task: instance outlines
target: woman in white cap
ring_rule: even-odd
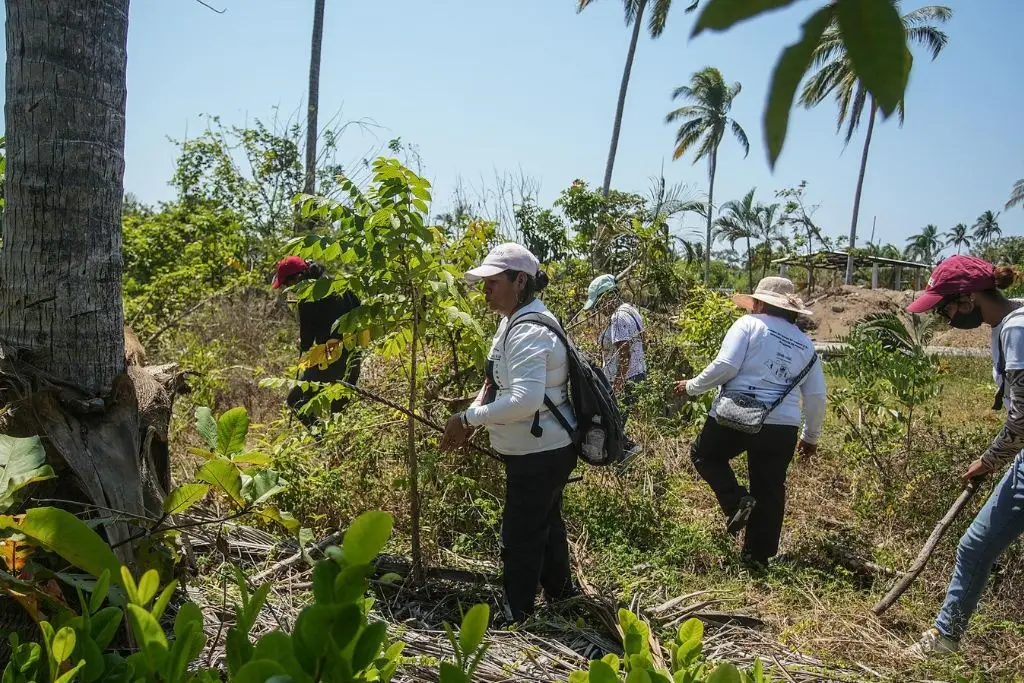
[[[636,386],[645,379],[647,371],[643,338],[644,328],[641,314],[635,307],[622,299],[615,276],[610,274],[604,274],[593,279],[588,288],[588,297],[583,310],[597,309],[603,319],[607,319],[608,325],[600,334],[598,340],[602,352],[603,370],[624,412],[624,417],[635,401]]]
[[[692,445],[691,458],[699,474],[711,486],[727,519],[727,528],[732,534],[746,528],[743,549],[744,560],[763,564],[778,552],[785,508],[786,474],[796,449],[805,457],[814,456],[825,412],[826,392],[823,372],[810,339],[795,324],[798,314],[812,314],[795,295],[793,282],[783,277],[763,278],[752,295],[734,295],[733,302],[751,312],[735,322],[726,335],[718,355],[696,378],[678,381],[675,392],[692,397],[717,387],[722,389],[697,440]],[[749,490],[738,483],[729,461],[744,451],[748,454]],[[800,401],[793,390],[799,386],[804,412],[803,431],[797,439],[802,417]]]
[[[561,516],[562,492],[578,459],[570,432],[575,429],[575,419],[568,398],[568,369],[566,348],[548,327],[527,321],[542,316],[557,326],[559,322],[534,295],[548,284],[548,276],[539,269],[539,260],[527,249],[512,242],[495,247],[480,266],[465,273],[469,282],[483,281],[483,292],[489,308],[502,316],[488,356],[485,384],[469,409],[450,418],[440,447],[451,451],[464,444],[475,427],[487,427],[492,448],[504,458],[507,482],[501,533],[504,589],[512,619],[520,622],[533,612],[538,583],[550,600],[562,600],[576,593],[571,574],[565,526]]]

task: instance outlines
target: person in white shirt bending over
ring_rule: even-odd
[[[602,354],[603,370],[617,398],[625,420],[636,399],[636,386],[645,379],[647,371],[643,336],[644,326],[641,314],[636,307],[622,300],[615,275],[605,274],[593,279],[588,288],[588,300],[584,305],[583,310],[596,309],[602,319],[607,319],[609,325],[599,334],[598,341]]]
[[[514,242],[495,246],[480,266],[465,273],[468,282],[483,281],[483,291],[489,308],[502,316],[488,356],[485,384],[470,408],[449,418],[441,445],[443,450],[453,450],[464,444],[476,426],[486,426],[492,448],[504,458],[507,482],[501,532],[504,589],[512,619],[520,622],[534,611],[538,583],[550,600],[559,601],[577,593],[571,575],[566,530],[561,514],[563,490],[577,462],[576,449],[567,428],[575,431],[576,421],[568,396],[567,349],[552,331],[540,324],[517,320],[526,315],[547,317],[557,326],[558,321],[534,295],[548,284],[547,275],[539,270],[539,260],[528,250]],[[551,411],[557,409],[568,427],[563,427]],[[544,405],[547,396],[551,410]]]
[[[717,387],[722,387],[701,432],[691,449],[691,458],[699,474],[711,486],[727,519],[727,529],[734,534],[746,528],[743,549],[744,560],[763,564],[777,553],[784,519],[787,470],[796,450],[806,458],[815,454],[825,412],[826,390],[823,372],[810,339],[794,324],[798,314],[811,314],[795,294],[793,283],[784,277],[764,277],[752,295],[734,294],[733,302],[752,312],[736,321],[725,336],[717,358],[695,378],[677,382],[676,393],[692,397]],[[758,432],[752,433],[718,423],[717,412],[724,397],[742,394],[768,409],[781,398],[783,400],[766,415]],[[738,483],[729,461],[745,450],[748,456],[749,490]],[[801,403],[793,389],[800,387],[804,417],[802,434],[797,438],[801,422]]]

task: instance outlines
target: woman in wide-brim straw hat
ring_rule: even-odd
[[[722,394],[715,400],[701,432],[691,449],[691,458],[699,474],[711,486],[726,517],[729,533],[737,533],[746,527],[743,548],[744,559],[762,564],[778,553],[785,508],[787,470],[797,448],[801,421],[801,397],[805,419],[798,449],[803,457],[814,456],[825,412],[826,396],[824,376],[811,340],[794,324],[799,314],[812,314],[795,294],[793,282],[783,277],[762,278],[752,295],[736,294],[732,301],[751,312],[735,322],[726,335],[716,358],[695,378],[677,382],[676,393],[692,397],[720,386],[724,392],[743,393],[769,406],[782,396],[782,402],[768,414],[758,433],[747,433],[718,423],[716,409]],[[749,490],[738,482],[729,462],[744,451],[748,454]]]

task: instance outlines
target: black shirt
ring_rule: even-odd
[[[301,301],[298,305],[298,309],[300,340],[300,351],[307,352],[313,345],[326,343],[330,339],[340,339],[342,335],[331,330],[335,323],[340,317],[361,305],[359,299],[349,291],[341,295],[333,295],[317,300]]]

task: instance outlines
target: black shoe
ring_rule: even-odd
[[[727,524],[727,531],[731,534],[737,534],[746,527],[752,511],[756,504],[756,500],[750,495],[741,497],[736,510],[729,518]]]

